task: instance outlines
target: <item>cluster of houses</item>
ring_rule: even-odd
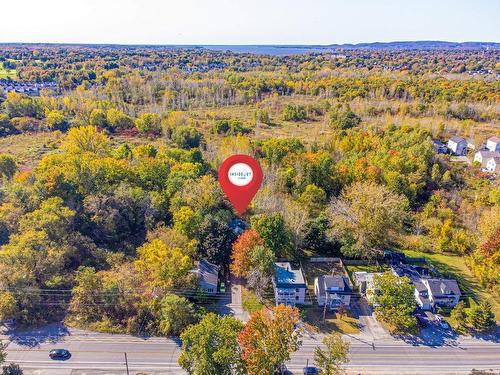
[[[57,82],[34,82],[26,81],[4,80],[0,80],[0,86],[5,93],[14,92],[26,94],[32,96],[39,96],[42,89],[56,90],[57,86]]]
[[[391,272],[400,277],[406,276],[414,286],[416,305],[423,310],[436,311],[437,307],[452,308],[458,304],[461,294],[457,280],[431,277],[427,268],[400,263],[391,265]],[[289,262],[280,262],[275,264],[275,276],[273,280],[273,285],[276,304],[295,305],[310,304],[306,299],[308,294],[304,273],[301,268],[294,269]],[[349,280],[346,275],[334,271],[330,274],[316,277],[314,281],[314,291],[318,306],[325,306],[332,310],[338,310],[341,306],[349,308],[353,291]],[[370,303],[374,304],[374,297],[378,292],[375,287],[374,279],[376,275],[380,275],[383,273],[371,272],[354,272],[352,276],[354,284],[360,292]]]
[[[493,136],[488,139],[486,143],[481,146],[479,150],[475,152],[473,162],[477,162],[481,165],[481,169],[485,172],[494,173],[500,173],[500,136]],[[446,154],[448,153],[455,156],[466,156],[469,149],[473,150],[477,149],[472,141],[458,136],[454,136],[449,139],[447,144],[442,143],[439,139],[432,139],[433,146],[436,153],[442,154]]]
[[[407,277],[414,288],[416,307],[426,311],[436,311],[438,307],[451,309],[458,304],[461,294],[457,281],[452,279],[438,278],[432,277],[427,268],[399,262],[395,262],[390,265],[391,272],[400,277]],[[346,273],[333,269],[331,273],[319,276],[314,279],[314,294],[318,306],[327,308],[331,311],[338,311],[341,307],[349,309],[354,285],[360,293],[369,303],[374,304],[374,298],[378,292],[375,285],[375,276],[383,274],[379,272],[356,272],[352,273],[353,287]],[[310,298],[306,280],[302,268],[293,268],[290,262],[276,262],[275,267],[275,273],[272,282],[276,304],[293,305],[310,305],[314,298]],[[203,259],[196,264],[192,272],[197,275],[199,287],[209,295],[217,295],[219,280],[219,267]]]

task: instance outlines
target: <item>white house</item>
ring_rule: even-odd
[[[500,156],[500,152],[495,152],[487,150],[483,150],[476,152],[474,156],[474,162],[479,162],[484,169],[489,158],[497,156]]]
[[[350,304],[351,290],[344,276],[340,275],[325,275],[314,278],[314,288],[317,298],[319,306],[325,306],[326,303],[330,310],[337,310],[341,305],[347,308]]]
[[[217,293],[218,282],[219,268],[217,265],[211,263],[204,259],[202,259],[197,263],[196,268],[190,271],[197,275],[199,288],[205,292],[209,295],[213,295]]]
[[[495,156],[497,157],[493,157],[489,158],[486,164],[486,171],[490,172],[495,173],[500,171],[500,156]]]
[[[464,138],[456,136],[449,138],[449,140],[447,146],[450,151],[453,155],[463,156],[466,155],[467,151],[467,142]]]
[[[304,276],[301,268],[293,270],[289,262],[277,262],[275,265],[275,276],[272,281],[275,294],[275,300],[277,305],[282,304],[289,305],[304,304],[307,286],[306,285]]]
[[[448,279],[421,279],[418,281],[414,281],[413,283],[415,287],[415,298],[418,306],[424,310],[432,310],[438,307],[438,306],[452,308],[458,304],[461,294],[458,284],[456,280]]]
[[[493,136],[487,140],[486,147],[489,150],[493,152],[500,152],[500,137],[498,136]]]
[[[354,284],[358,287],[360,293],[365,296],[368,302],[373,303],[373,299],[377,291],[374,285],[374,277],[377,275],[381,275],[384,273],[378,272],[379,273],[366,272],[362,272],[355,272],[351,275],[353,275]]]

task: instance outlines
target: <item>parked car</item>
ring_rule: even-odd
[[[319,374],[319,370],[315,367],[309,366],[303,368],[303,375],[317,375]]]
[[[286,365],[282,364],[284,365],[276,365],[274,369],[274,375],[284,375],[288,374],[288,370],[286,366]]]
[[[70,352],[68,350],[64,349],[54,349],[49,352],[49,357],[52,359],[57,359],[62,360],[69,359],[71,356]]]
[[[225,293],[226,291],[225,282],[221,282],[220,285],[219,289],[220,293]]]

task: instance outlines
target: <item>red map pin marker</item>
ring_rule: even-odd
[[[218,178],[220,184],[223,191],[230,201],[237,212],[242,215],[259,189],[263,179],[263,173],[259,163],[257,160],[247,155],[242,155],[233,155],[223,161],[219,169]]]

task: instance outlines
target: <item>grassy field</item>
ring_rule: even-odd
[[[0,152],[13,155],[16,159],[21,170],[31,169],[44,155],[50,152],[54,152],[60,142],[62,137],[61,133],[51,132],[43,132],[45,133],[27,134],[22,134],[1,138],[0,139]]]
[[[307,328],[315,332],[329,333],[336,332],[343,334],[355,334],[359,333],[359,327],[356,319],[347,315],[340,316],[336,313],[331,312],[327,312],[325,321],[323,321],[323,308],[319,307],[315,307],[311,308],[302,308],[303,313],[302,314]]]
[[[500,302],[498,298],[483,289],[479,284],[465,264],[463,257],[453,255],[434,253],[426,253],[413,251],[404,251],[405,254],[412,257],[424,257],[434,265],[441,274],[442,276],[456,279],[460,286],[461,291],[464,297],[471,297],[477,300],[489,300],[492,304],[497,321],[500,320]]]
[[[14,69],[10,70],[6,70],[3,65],[3,62],[0,62],[0,79],[6,79],[10,78],[12,79],[16,79],[17,75],[17,71]]]

